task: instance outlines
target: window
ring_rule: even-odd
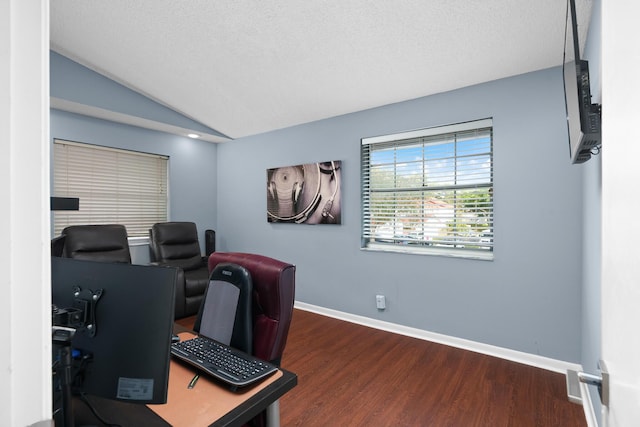
[[[471,122],[363,139],[361,148],[362,160],[362,247],[370,249],[435,254],[491,259],[493,250],[493,176],[492,119]]]
[[[121,224],[125,226],[129,237],[148,237],[148,231],[154,223],[167,221],[167,169],[168,157],[164,156],[110,148],[60,140],[54,140],[53,195],[60,197],[79,197],[79,211],[54,211],[54,235],[59,235],[63,228],[69,225],[96,224]]]

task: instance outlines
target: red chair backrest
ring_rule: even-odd
[[[250,273],[253,285],[253,354],[257,357],[279,365],[283,354],[292,317],[295,293],[295,266],[272,258],[256,254],[233,252],[213,252],[208,258],[208,267],[210,272],[220,263],[231,263],[239,265],[247,269]]]

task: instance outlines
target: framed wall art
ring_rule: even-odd
[[[267,170],[267,221],[273,223],[278,222],[304,224],[341,224],[341,161],[335,161],[304,164],[292,166],[280,167]]]

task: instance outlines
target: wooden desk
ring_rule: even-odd
[[[188,390],[187,386],[195,374],[195,368],[172,359],[170,366],[169,387],[167,403],[162,405],[139,405],[94,397],[90,397],[91,402],[102,416],[110,422],[117,423],[124,427],[131,426],[171,426],[175,427],[188,426],[234,427],[241,426],[274,403],[287,392],[297,385],[297,376],[291,372],[281,369],[276,373],[258,384],[233,393],[227,388],[202,374],[194,388]],[[76,416],[76,425],[88,423],[100,425],[89,413],[84,403],[77,401],[73,403]]]
[[[293,374],[284,370],[280,370],[257,385],[233,392],[203,374],[191,390],[187,387],[196,373],[195,369],[188,365],[172,359],[171,363],[167,403],[162,405],[146,405],[154,412],[175,427],[220,426],[233,426],[240,425],[249,420],[275,402],[283,395],[297,384],[297,377]],[[183,340],[195,336],[187,332],[179,333]]]

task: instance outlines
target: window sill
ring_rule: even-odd
[[[364,251],[381,252],[388,252],[418,255],[440,256],[476,260],[489,261],[493,261],[494,257],[494,252],[479,251],[473,250],[465,250],[444,248],[424,247],[419,247],[407,245],[405,246],[398,246],[382,244],[371,243],[366,247],[360,249]]]

